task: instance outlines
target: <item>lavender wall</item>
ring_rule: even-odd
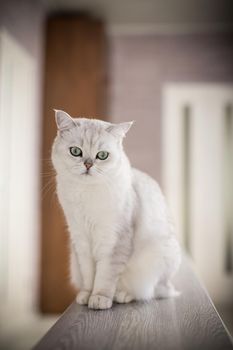
[[[42,6],[38,0],[3,0],[0,4],[0,27],[6,29],[35,59],[39,59],[41,56],[41,49],[43,41],[43,32],[44,10]]]
[[[34,84],[33,88],[35,92],[34,109],[35,113],[32,117],[37,125],[38,129],[38,145],[40,141],[40,135],[39,133],[41,125],[42,95],[43,71],[44,41],[44,26],[46,11],[39,1],[40,0],[0,0],[0,28],[5,30],[17,41],[20,46],[28,52],[34,61],[34,65],[35,69],[34,74]],[[39,148],[37,153],[40,153]]]
[[[161,183],[161,117],[161,94],[164,83],[169,82],[233,82],[233,34],[196,34],[186,35],[156,35],[142,36],[112,35],[110,39],[111,48],[110,53],[110,115],[114,122],[129,120],[135,120],[136,122],[125,141],[125,146],[133,165],[149,173]]]

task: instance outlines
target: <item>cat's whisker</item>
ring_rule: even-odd
[[[55,177],[56,176],[55,172],[49,172],[45,173],[47,172],[42,172],[41,175],[43,177]]]
[[[83,167],[82,165],[75,165],[77,166],[73,166],[72,169],[79,169]]]
[[[51,201],[53,201],[53,203],[55,199],[56,189],[55,187],[51,185],[48,189],[44,194],[42,197],[42,203],[45,199],[46,197],[48,201],[49,198],[49,203],[51,206]],[[56,201],[54,202],[56,203]]]
[[[51,161],[51,157],[46,157],[44,158],[40,158],[41,161]]]
[[[95,168],[96,172],[104,178],[109,185],[112,185],[112,182],[111,181],[102,170],[103,169],[100,169],[96,167]]]
[[[41,191],[42,195],[44,196],[44,195],[47,191],[52,186],[53,182],[53,181],[51,178],[43,187]]]
[[[52,169],[53,167],[53,165],[51,159],[44,159],[46,160],[42,160],[42,166],[44,167],[48,167]]]
[[[58,205],[57,201],[55,197],[56,197],[56,186],[54,186],[54,189],[53,187],[52,192],[50,198],[50,205],[53,204],[54,204]]]
[[[50,173],[56,174],[54,169],[50,168],[52,169],[45,171],[41,171],[41,174],[52,174]]]
[[[54,188],[54,190],[56,185],[54,179],[54,178],[50,178],[47,182],[43,187],[41,191],[42,195],[42,202],[44,199],[50,191],[50,190]]]
[[[97,173],[98,171],[98,174],[102,176],[104,180],[104,181],[107,186],[109,190],[110,195],[112,196],[111,188],[114,186],[113,180],[112,182],[111,179],[108,177],[107,176],[104,172],[100,172],[98,169]]]

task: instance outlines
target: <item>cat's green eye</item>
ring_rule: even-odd
[[[96,158],[101,159],[99,160],[104,160],[108,158],[109,154],[107,151],[101,151],[97,153]]]
[[[81,157],[82,155],[82,150],[78,147],[74,146],[69,148],[71,155],[77,157]]]

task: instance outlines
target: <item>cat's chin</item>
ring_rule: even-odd
[[[98,176],[97,174],[93,174],[85,172],[85,173],[80,174],[78,177],[79,181],[84,184],[96,184],[101,183],[103,182],[103,178]]]

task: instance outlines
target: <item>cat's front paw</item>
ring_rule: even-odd
[[[100,295],[91,295],[89,299],[88,306],[89,308],[94,309],[108,309],[112,307],[112,299],[108,297]]]
[[[76,297],[76,302],[80,305],[87,305],[90,297],[91,292],[87,291],[79,291],[79,292]]]
[[[128,303],[132,301],[134,299],[132,295],[131,295],[125,291],[120,291],[120,290],[115,292],[114,301],[116,301],[118,303]]]

